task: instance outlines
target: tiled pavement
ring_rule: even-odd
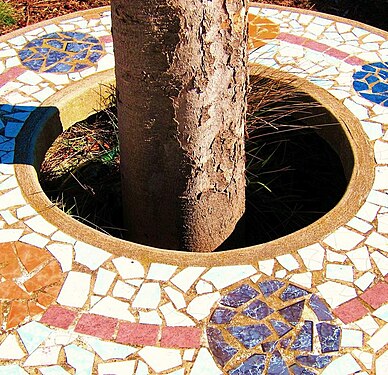
[[[143,263],[134,258],[112,255],[108,249],[99,249],[61,231],[38,214],[22,194],[12,165],[16,137],[31,112],[58,91],[93,74],[111,69],[114,64],[109,10],[101,9],[56,20],[0,38],[0,301],[0,374],[183,374],[204,375],[223,374],[327,374],[345,375],[354,373],[384,375],[388,364],[388,99],[388,35],[368,27],[323,15],[269,7],[262,8],[250,7],[251,61],[286,71],[306,79],[329,92],[358,118],[373,149],[376,164],[373,188],[353,219],[332,230],[320,241],[274,259],[253,259],[251,264],[213,267],[183,266],[179,264]]]

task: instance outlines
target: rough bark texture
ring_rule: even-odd
[[[113,34],[115,49],[122,179],[124,212],[130,231],[129,238],[134,241],[156,247],[206,252],[216,249],[232,232],[245,210],[245,179],[244,132],[246,105],[247,67],[246,36],[246,0],[112,0]]]

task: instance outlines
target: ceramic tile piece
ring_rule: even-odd
[[[303,311],[304,305],[304,301],[301,301],[283,308],[279,310],[278,311],[283,318],[288,322],[294,326],[300,321]]]
[[[285,285],[284,282],[277,280],[265,280],[267,281],[260,282],[258,285],[261,291],[265,297],[267,297],[271,295],[281,288]]]
[[[143,308],[156,309],[161,301],[161,289],[159,283],[154,283],[148,282],[150,283],[144,283],[140,288],[132,304],[133,307],[138,308]]]
[[[385,320],[383,321],[388,322],[388,304],[385,304],[373,312],[372,314],[380,319]]]
[[[49,239],[40,235],[36,233],[31,233],[23,236],[19,239],[20,241],[34,246],[43,248],[44,247],[48,244],[49,240]]]
[[[295,258],[290,254],[287,254],[283,255],[276,257],[277,261],[286,269],[289,271],[292,271],[299,268],[300,267],[299,264]]]
[[[68,310],[58,306],[51,306],[44,314],[40,321],[40,322],[60,328],[64,329],[68,329],[69,327],[74,321],[76,317],[76,313],[70,310]]]
[[[366,290],[365,292],[360,295],[360,298],[375,309],[381,307],[384,303],[388,302],[388,284],[383,282],[379,282],[372,287]]]
[[[174,305],[177,310],[178,308],[178,310],[183,308],[186,307],[186,302],[182,293],[171,287],[166,287],[164,290]]]
[[[82,308],[87,301],[90,289],[91,277],[90,275],[82,272],[71,271],[68,274],[57,299],[57,302],[62,305],[73,307],[77,307]]]
[[[122,320],[133,322],[135,321],[135,319],[131,312],[128,311],[129,303],[123,302],[112,297],[108,296],[103,298],[98,302],[90,309],[90,313],[94,314],[101,315]]]
[[[106,340],[112,340],[118,321],[117,319],[91,314],[83,314],[78,321],[74,331],[82,334],[94,336]]]
[[[28,323],[17,329],[17,331],[28,353],[30,354],[35,351],[44,340],[49,336],[52,331],[48,328],[41,324],[34,321],[29,323]]]
[[[188,304],[187,309],[187,313],[195,318],[195,319],[200,320],[204,319],[209,316],[211,308],[212,308],[216,301],[218,301],[220,297],[220,292],[215,292],[213,293],[201,295],[195,298]]]
[[[362,121],[361,124],[363,128],[363,129],[371,141],[381,138],[383,135],[383,133],[381,124],[369,122],[370,121]]]
[[[341,338],[341,347],[362,347],[363,345],[363,336],[362,331],[350,329],[342,329]]]
[[[289,279],[290,281],[303,287],[310,288],[311,288],[312,284],[312,273],[310,272],[305,272],[307,273],[295,274]]]
[[[111,254],[103,250],[85,243],[77,241],[74,247],[75,253],[75,261],[86,266],[91,270],[95,270],[103,264],[106,260],[110,258]]]
[[[135,375],[147,375],[149,374],[149,370],[147,365],[143,362],[139,360],[137,364],[137,367]]]
[[[33,246],[28,245],[21,243],[16,243],[15,245],[17,254],[20,260],[27,271],[30,272],[36,269],[37,267],[42,265],[53,258],[50,255],[46,250]]]
[[[47,250],[55,257],[60,264],[62,271],[65,272],[71,271],[72,267],[73,253],[73,249],[71,245],[67,244],[54,243],[46,246]]]
[[[388,274],[388,257],[385,256],[381,253],[377,251],[376,251],[371,254],[371,257],[374,261],[382,275],[385,276]]]
[[[383,215],[378,215],[378,232],[388,234],[388,214],[381,214]]]
[[[141,346],[150,345],[156,345],[158,339],[160,327],[155,325],[144,324],[134,323],[120,323],[116,339],[118,343],[124,344],[137,345]]]
[[[54,233],[51,238],[54,241],[63,242],[68,243],[74,245],[76,241],[75,239],[68,235],[60,231],[58,231]]]
[[[362,220],[355,217],[349,221],[347,225],[361,232],[362,233],[366,233],[374,227],[370,224]]]
[[[17,181],[15,176],[11,176],[4,181],[0,183],[0,190],[6,190],[13,189],[18,187],[18,181]],[[10,133],[9,129],[14,127],[18,128],[16,132],[17,134],[20,129],[20,125],[18,123],[14,123],[8,120],[7,125],[5,131],[5,136],[8,137],[14,137],[18,134],[14,135],[10,134]]]
[[[339,375],[337,374],[346,375],[350,375],[356,372],[361,371],[361,368],[353,357],[349,353],[335,359],[323,370],[322,375]]]
[[[58,359],[60,350],[61,350],[61,346],[51,346],[49,347],[45,347],[37,348],[27,359],[24,363],[24,367],[37,366],[45,366],[57,364]]]
[[[98,364],[98,374],[101,375],[113,375],[111,374],[120,375],[124,375],[133,374],[134,372],[136,361],[132,360],[131,361],[127,361],[108,363],[102,363]]]
[[[313,322],[311,321],[305,321],[294,341],[292,345],[291,346],[291,350],[298,350],[311,352],[312,351],[313,343]]]
[[[357,270],[362,271],[367,271],[371,269],[371,264],[368,250],[366,246],[362,246],[364,247],[347,252],[346,254],[355,266]]]
[[[329,321],[333,320],[333,316],[328,308],[321,298],[320,299],[317,295],[313,294],[309,300],[309,304],[312,309],[317,317],[320,321]]]
[[[19,240],[22,235],[24,230],[22,229],[0,229],[0,243],[14,242]]]
[[[21,366],[15,365],[3,365],[5,366],[0,366],[0,375],[27,375],[29,374],[20,367]]]
[[[365,317],[361,319],[356,322],[357,326],[361,329],[366,333],[371,336],[379,329],[379,325],[377,323],[370,315],[366,315]]]
[[[388,238],[378,233],[374,232],[370,234],[365,243],[368,245],[381,250],[388,252]]]
[[[268,306],[265,302],[259,300],[255,300],[246,307],[242,312],[244,315],[256,320],[260,320],[263,319],[274,312],[274,310]]]
[[[207,374],[218,375],[222,375],[223,372],[218,368],[209,352],[206,348],[201,348],[199,352],[191,370],[190,375],[202,375]]]
[[[161,306],[160,310],[163,315],[165,319],[167,327],[168,326],[195,326],[195,324],[193,320],[192,320],[185,314],[176,310],[173,306],[172,303],[168,303]]]
[[[364,291],[365,290],[369,287],[375,278],[375,276],[374,274],[370,272],[367,272],[364,274],[353,283],[359,288]]]
[[[301,257],[306,267],[309,271],[320,270],[323,268],[323,260],[325,255],[325,251],[323,247],[319,244],[314,244],[298,250],[298,253]]]
[[[17,360],[22,359],[26,355],[20,346],[17,339],[15,335],[11,334],[7,336],[6,336],[4,340],[1,342],[0,347],[0,359],[11,360]]]
[[[128,301],[132,297],[136,290],[135,288],[120,280],[118,280],[115,285],[112,292],[114,297],[127,299]]]
[[[31,278],[24,282],[24,285],[27,291],[34,292],[42,288],[58,282],[62,280],[62,273],[58,263],[54,260],[49,263]]]
[[[221,307],[217,307],[219,308],[216,308],[211,316],[210,321],[211,323],[220,324],[225,324],[230,323],[230,322],[237,313],[238,312],[225,308]]]
[[[360,361],[368,370],[371,370],[372,369],[373,361],[373,355],[370,353],[362,351],[358,349],[356,349],[352,351],[352,355]]]
[[[141,358],[156,372],[161,372],[173,368],[182,364],[182,360],[181,355],[179,350],[154,347],[147,346],[140,350],[138,353]]]
[[[388,189],[388,167],[379,166],[375,168],[375,177],[373,185],[373,189],[376,190],[381,190]]]
[[[388,325],[384,325],[381,329],[377,331],[367,343],[374,351],[378,351],[388,343]]]
[[[56,365],[57,366],[44,367],[40,367],[39,370],[42,374],[43,375],[66,375],[70,374],[66,371],[60,366]]]
[[[158,325],[162,325],[162,320],[157,312],[158,311],[153,310],[151,311],[146,311],[148,312],[140,311],[139,312],[139,323],[145,324]],[[161,310],[163,307],[162,305]]]
[[[387,207],[388,207],[388,194],[379,191],[373,190],[368,194],[367,201],[376,205]]]
[[[377,205],[367,202],[361,207],[361,208],[357,214],[355,215],[358,217],[367,221],[372,222],[375,218],[380,207]]]
[[[220,330],[216,328],[211,327],[207,327],[206,331],[207,335],[208,342],[210,349],[214,356],[217,362],[222,366],[224,366],[238,351],[237,349],[226,342]]]
[[[270,259],[268,260],[260,261],[258,262],[259,270],[263,273],[269,276],[272,276],[275,260],[274,259]]]
[[[139,262],[135,260],[124,257],[120,257],[112,260],[112,261],[120,275],[123,279],[129,279],[144,278],[144,269],[140,262]]]
[[[243,284],[243,285],[233,290],[221,298],[220,302],[219,303],[225,306],[232,307],[238,307],[249,301],[253,298],[255,298],[259,294],[257,291],[247,284]]]
[[[177,268],[177,266],[168,265],[159,263],[152,263],[149,270],[147,275],[147,279],[149,279],[161,281],[166,281],[170,279],[171,277],[175,272]]]
[[[376,162],[379,164],[388,164],[388,144],[387,142],[383,142],[379,140],[378,139],[375,143],[374,149]]]
[[[48,222],[40,216],[36,216],[32,218],[25,221],[25,224],[30,227],[33,231],[40,233],[44,235],[49,236],[55,232],[56,231],[56,227]]]
[[[94,354],[84,349],[73,344],[69,345],[64,348],[66,356],[67,362],[71,367],[75,368],[77,374],[88,375],[92,375],[92,369],[94,361]]]
[[[388,351],[386,351],[380,356],[376,359],[376,375],[383,375],[386,373],[388,364]]]
[[[8,225],[10,225],[14,224],[18,222],[18,220],[10,211],[6,210],[5,211],[1,211],[0,214]]]
[[[106,295],[114,280],[117,274],[111,271],[110,271],[103,268],[99,268],[97,274],[97,276],[93,291],[94,291],[95,294],[102,295]]]
[[[202,276],[203,279],[212,283],[217,289],[221,289],[233,284],[237,282],[253,275],[257,273],[257,270],[253,266],[249,265],[238,265],[234,266],[227,266],[213,267],[207,272]],[[227,273],[228,277],[224,278]]]
[[[342,227],[338,229],[333,233],[325,238],[324,242],[336,250],[350,250],[357,246],[363,239],[364,241],[364,236],[349,230],[349,229]]]
[[[202,294],[209,293],[213,291],[213,287],[210,283],[206,282],[203,280],[199,280],[195,288],[198,294]]]
[[[289,284],[283,291],[280,296],[280,299],[283,301],[287,301],[299,298],[307,295],[309,292],[305,290],[291,284]]]
[[[201,343],[202,329],[195,327],[162,327],[161,334],[161,339],[160,344],[162,347],[173,348],[199,348]]]
[[[354,288],[335,282],[329,281],[317,286],[317,288],[323,297],[330,306],[331,308],[335,308],[343,303],[352,299],[356,297],[356,292]]]
[[[26,206],[21,207],[16,210],[16,214],[18,219],[22,219],[26,217],[32,216],[37,214],[37,213],[30,205],[26,205]]]
[[[351,282],[353,282],[353,266],[342,265],[334,264],[327,264],[326,269],[326,278],[330,279],[341,280]]]
[[[345,324],[348,324],[355,321],[360,319],[369,313],[369,311],[362,303],[360,299],[356,298],[349,301],[336,308],[333,313],[340,318]]]

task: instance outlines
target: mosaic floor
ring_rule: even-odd
[[[305,79],[326,90],[358,118],[373,149],[376,164],[373,189],[354,218],[333,231],[320,241],[274,259],[255,260],[245,265],[204,267],[157,263],[142,263],[138,260],[112,255],[109,250],[94,247],[61,231],[38,214],[21,193],[13,164],[16,137],[29,115],[52,95],[75,82],[114,67],[110,13],[106,8],[50,21],[0,38],[0,335],[0,375],[33,374],[136,374],[213,375],[217,374],[324,375],[370,374],[385,375],[388,363],[388,35],[367,27],[320,14],[253,7],[249,10],[251,61],[289,72]]]

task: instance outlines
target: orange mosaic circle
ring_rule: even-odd
[[[56,259],[46,250],[30,245],[19,242],[0,244],[0,326],[2,331],[11,329],[16,327],[20,324],[30,320],[36,315],[40,314],[56,300],[63,282],[63,274],[60,266]]]
[[[248,31],[249,35],[248,44],[248,49],[258,48],[266,44],[268,40],[276,38],[279,33],[280,28],[279,25],[266,18],[262,17],[252,14],[248,14]]]

